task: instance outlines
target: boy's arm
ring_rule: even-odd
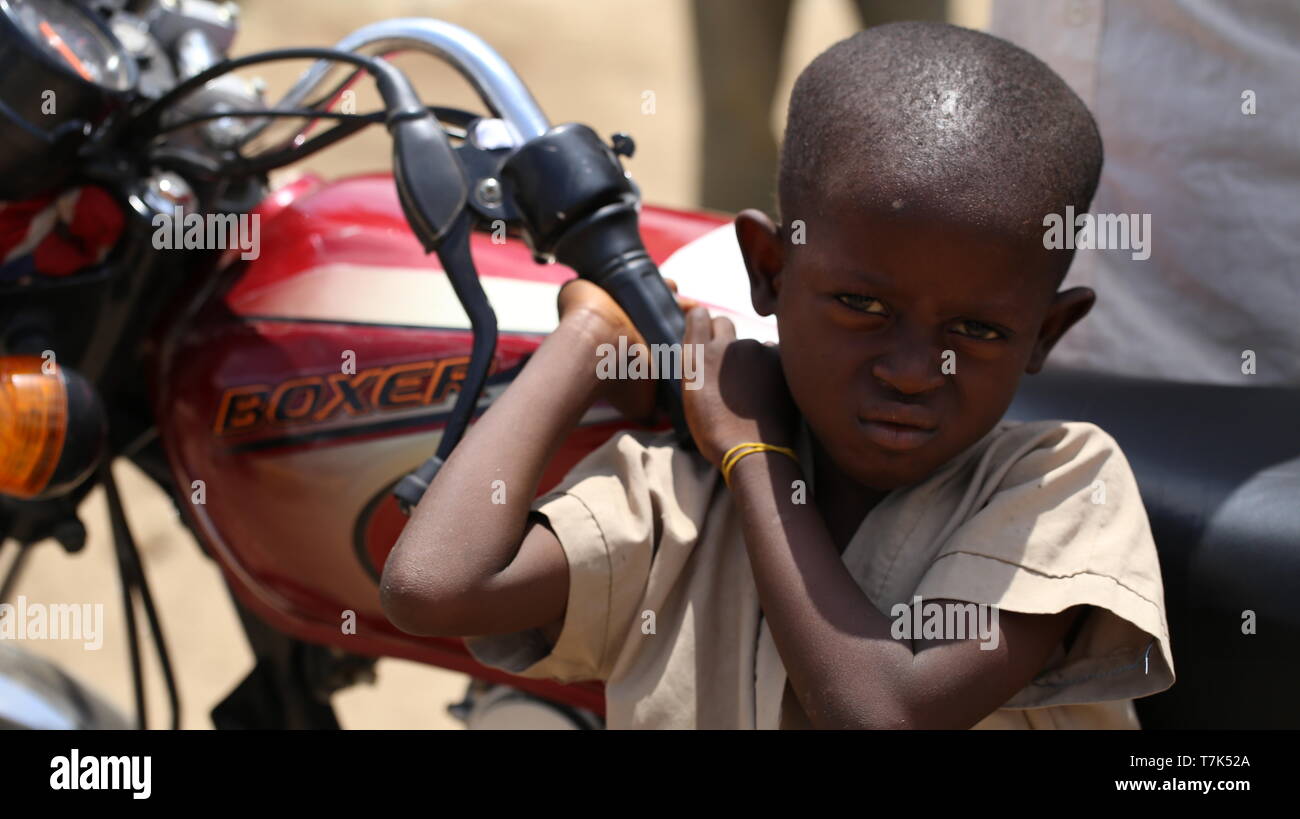
[[[595,351],[598,345],[616,340],[618,334],[634,335],[618,308],[590,283],[576,282],[562,289],[559,327],[545,339],[511,385],[470,428],[425,493],[386,562],[381,583],[382,606],[392,622],[404,631],[438,637],[497,633],[553,625],[564,617],[567,594],[567,562],[555,536],[544,526],[529,522],[529,511],[546,464],[596,398],[603,394],[628,408],[652,394],[609,396],[596,376]],[[503,481],[505,503],[494,503],[494,481]]]
[[[768,453],[744,457],[731,472],[731,484],[742,516],[744,536],[761,604],[793,689],[814,728],[969,728],[1007,702],[1039,673],[1082,609],[1076,607],[1049,616],[1000,611],[997,648],[985,651],[976,639],[941,642],[898,640],[891,635],[892,620],[880,612],[856,584],[846,568],[815,505],[792,503],[787,487],[804,477],[797,463],[781,455]]]

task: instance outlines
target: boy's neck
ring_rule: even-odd
[[[813,451],[815,496],[814,500],[825,521],[829,533],[838,551],[842,554],[866,516],[889,492],[862,486],[841,471],[814,435],[809,435]]]

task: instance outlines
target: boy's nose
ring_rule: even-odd
[[[881,383],[892,390],[905,395],[916,395],[935,390],[944,383],[945,377],[942,372],[940,358],[930,346],[925,344],[913,344],[896,346],[878,357],[872,364],[871,373]]]

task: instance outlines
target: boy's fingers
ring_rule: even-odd
[[[709,314],[706,308],[699,305],[685,312],[685,325],[684,340],[690,343],[705,343],[712,339],[712,331]]]
[[[664,276],[663,280],[668,287],[674,294],[678,293],[678,286],[674,279],[673,279]]]
[[[575,277],[564,282],[558,290],[556,299],[557,307],[562,307],[568,297],[577,297],[578,293],[582,288],[586,287],[589,283],[579,277]]]
[[[712,334],[714,338],[730,342],[737,340],[735,327],[732,321],[725,317],[712,318]]]
[[[557,304],[561,304],[565,295],[566,288],[569,288],[573,282],[579,280],[576,278],[563,282],[557,292]]]

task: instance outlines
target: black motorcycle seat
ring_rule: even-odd
[[[1295,694],[1300,675],[1300,388],[1240,387],[1177,383],[1057,369],[1025,377],[1007,418],[1019,420],[1060,419],[1093,422],[1116,439],[1135,472],[1159,552],[1176,680],[1169,690],[1137,701],[1138,714],[1144,728],[1300,728],[1300,701]]]

